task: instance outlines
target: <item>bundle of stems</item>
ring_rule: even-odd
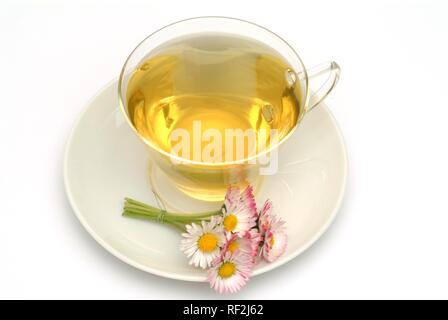
[[[130,198],[125,198],[125,201],[122,215],[128,217],[154,221],[167,224],[180,230],[185,232],[185,224],[199,223],[203,220],[209,220],[213,216],[222,214],[221,210],[210,211],[198,213],[175,213],[166,211]]]

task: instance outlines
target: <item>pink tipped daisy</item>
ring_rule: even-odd
[[[272,262],[279,258],[283,254],[286,249],[287,243],[287,235],[285,231],[285,222],[281,219],[271,215],[271,221],[269,226],[267,230],[264,235],[264,241],[261,252],[262,257],[268,262]]]
[[[223,249],[224,253],[230,252],[232,254],[244,254],[252,257],[256,257],[258,253],[258,249],[259,243],[255,236],[256,232],[253,233],[249,232],[243,237],[239,237],[235,234],[231,235],[227,241]],[[257,241],[257,244],[253,243]]]
[[[273,207],[272,203],[269,199],[267,200],[266,200],[260,212],[258,224],[258,228],[263,235],[268,229],[271,223],[272,218],[273,214],[272,211],[273,211]]]
[[[232,207],[239,204],[240,200],[240,190],[238,187],[230,186],[229,186],[226,193],[224,201],[224,206],[228,208]]]
[[[190,225],[186,225],[186,232],[181,235],[185,238],[181,240],[180,248],[190,259],[188,264],[205,269],[211,266],[212,261],[220,255],[220,249],[224,244],[225,240],[220,217],[213,216],[209,222],[205,221],[201,221],[201,225],[193,223]]]
[[[258,254],[260,247],[260,245],[262,241],[262,237],[258,230],[255,228],[253,228],[244,236],[250,240],[252,256],[256,257]]]
[[[208,271],[208,280],[211,287],[220,293],[234,293],[240,290],[247,282],[251,274],[253,265],[251,257],[241,254],[232,254],[229,252],[224,256],[219,257],[213,261],[212,266]]]
[[[224,203],[223,214],[223,225],[224,229],[228,235],[237,234],[242,237],[251,229],[255,226],[255,219],[252,215],[250,210],[241,200],[240,196],[240,192],[238,188],[229,188],[226,195]]]
[[[253,187],[250,185],[246,187],[246,188],[241,194],[241,200],[244,206],[246,206],[255,220],[258,219],[258,214],[254,195],[253,191]]]

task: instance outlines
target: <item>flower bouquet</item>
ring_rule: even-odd
[[[271,200],[266,200],[260,211],[257,208],[252,185],[241,191],[238,187],[229,187],[222,206],[219,210],[208,212],[186,214],[172,213],[126,197],[123,212],[123,216],[155,221],[170,225],[182,232],[182,239],[180,243],[180,249],[189,258],[189,264],[207,270],[209,283],[212,288],[221,293],[234,293],[240,290],[248,281],[256,264],[263,260],[267,262],[273,262],[285,251],[287,244],[287,236],[284,221],[273,213],[273,206]]]

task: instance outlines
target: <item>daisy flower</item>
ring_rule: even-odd
[[[261,253],[262,257],[267,261],[272,262],[279,258],[283,254],[286,249],[287,243],[287,235],[285,231],[284,221],[283,220],[272,215],[270,224],[267,230],[264,235],[264,242],[262,246]]]
[[[226,193],[224,200],[224,206],[229,208],[236,205],[240,202],[240,189],[237,187],[235,187],[229,186]]]
[[[251,256],[252,254],[255,258],[257,256],[260,248],[261,240],[262,242],[262,237],[258,230],[256,228],[252,228],[246,235],[246,236],[250,241],[252,253]]]
[[[272,218],[272,214],[273,208],[272,203],[269,199],[267,200],[266,200],[260,212],[258,224],[259,231],[263,234],[267,231],[271,223]]]
[[[224,229],[229,236],[234,233],[242,237],[253,227],[255,226],[255,219],[250,209],[244,203],[241,199],[239,188],[229,188],[226,195],[224,203],[223,214],[223,225]]]
[[[255,237],[258,233],[253,229],[251,231],[246,233],[245,237],[238,237],[238,235],[234,234],[228,239],[224,247],[222,252],[226,253],[229,252],[232,254],[243,254],[247,255],[251,257],[256,257],[258,253],[259,243],[259,238]],[[254,233],[250,232],[254,230]]]
[[[225,239],[221,223],[221,217],[213,216],[209,222],[203,220],[200,225],[193,223],[190,225],[186,225],[186,232],[181,235],[185,238],[181,240],[180,248],[190,259],[189,264],[198,267],[198,266],[204,269],[210,266],[213,260],[220,255],[220,249],[224,244]]]
[[[220,293],[234,293],[240,290],[247,282],[251,273],[253,265],[251,258],[249,256],[240,254],[232,254],[228,251],[225,256],[219,257],[213,261],[212,266],[208,271],[208,279],[211,287]]]
[[[244,206],[246,206],[251,213],[252,216],[255,220],[258,219],[258,214],[254,195],[253,191],[253,187],[250,185],[246,187],[246,188],[241,194],[240,198]]]

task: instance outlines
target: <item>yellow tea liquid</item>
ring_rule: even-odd
[[[302,104],[302,93],[292,74],[292,67],[277,52],[263,44],[250,39],[222,34],[200,34],[171,42],[150,52],[130,77],[128,82],[126,94],[129,116],[135,127],[143,137],[157,147],[167,152],[171,152],[174,143],[170,135],[175,129],[183,129],[190,133],[192,147],[194,121],[200,121],[202,133],[208,129],[216,129],[225,137],[225,129],[253,129],[257,145],[270,148],[270,129],[276,129],[278,142],[293,129],[303,111],[299,109]],[[223,140],[221,154],[223,161],[240,160],[254,153],[246,145],[243,152],[233,152],[232,156],[228,158],[228,141]],[[181,154],[181,157],[192,160],[192,152],[188,154]],[[210,181],[203,186],[212,189],[216,186]],[[227,181],[223,178],[215,184],[221,186]],[[202,147],[206,145],[204,140]]]

